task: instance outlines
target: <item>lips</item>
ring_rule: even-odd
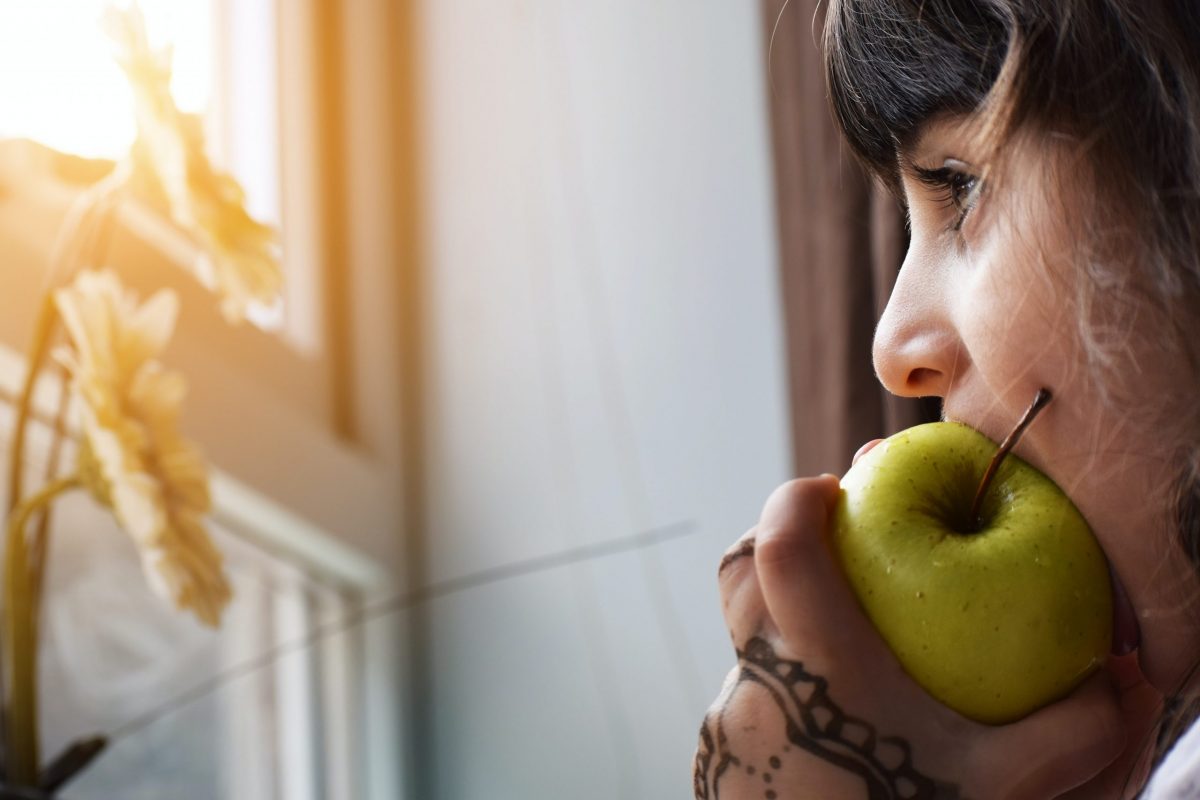
[[[1113,614],[1114,612],[1112,647],[1111,651],[1113,655],[1120,656],[1127,655],[1137,649],[1140,642],[1140,631],[1136,615],[1122,583],[1110,570],[1114,595]]]

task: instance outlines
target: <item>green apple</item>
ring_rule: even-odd
[[[862,456],[841,481],[843,490],[835,517],[834,543],[847,577],[870,619],[911,677],[939,701],[974,720],[996,724],[1016,720],[1069,692],[1106,660],[1112,637],[1112,590],[1106,559],[1080,512],[1050,478],[1011,454],[1001,463],[982,500],[978,520],[971,519],[971,508],[981,479],[999,446],[975,430],[960,423],[941,422],[917,426],[890,437]]]

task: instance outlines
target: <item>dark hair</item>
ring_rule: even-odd
[[[1122,342],[1097,335],[1087,316],[1097,295],[1132,312],[1127,317],[1162,320],[1154,344],[1169,348],[1181,365],[1181,384],[1200,391],[1200,1],[1178,0],[831,0],[826,16],[825,64],[832,111],[850,146],[867,168],[895,191],[898,185],[898,151],[911,144],[923,124],[940,115],[971,113],[979,118],[988,152],[995,157],[1020,131],[1053,132],[1072,142],[1097,194],[1080,220],[1081,265],[1073,279],[1080,309],[1080,335],[1093,365],[1108,364],[1104,349]],[[1200,406],[1192,396],[1184,413],[1174,410],[1180,443],[1177,490],[1172,497],[1183,553],[1200,568]],[[1200,712],[1200,705],[1172,697],[1158,741],[1158,759]]]
[[[1098,157],[1119,159],[1142,182],[1172,196],[1181,188],[1194,188],[1200,175],[1195,142],[1200,74],[1196,43],[1200,30],[1200,4],[1189,0],[868,0],[833,0],[826,21],[826,60],[829,89],[835,115],[853,149],[873,171],[890,181],[894,176],[896,150],[933,114],[979,111],[990,101],[999,139],[1026,122],[1038,123],[1084,136]]]

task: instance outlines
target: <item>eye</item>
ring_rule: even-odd
[[[956,160],[948,159],[942,167],[933,169],[914,166],[914,171],[918,179],[924,184],[938,191],[940,200],[943,204],[956,210],[956,218],[952,228],[956,232],[960,230],[968,215],[977,203],[982,186],[978,177],[968,171],[967,165]]]

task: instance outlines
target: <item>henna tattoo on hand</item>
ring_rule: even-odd
[[[781,659],[764,639],[755,637],[738,653],[740,669],[733,691],[743,684],[754,683],[766,691],[781,715],[788,743],[863,779],[869,800],[964,800],[956,787],[920,774],[912,765],[910,744],[898,736],[879,736],[871,723],[847,715],[828,695],[828,680],[807,672],[800,662]],[[700,741],[694,761],[693,783],[696,800],[720,800],[722,781],[735,774],[761,777],[763,800],[782,800],[786,795],[774,778],[784,765],[780,754],[769,756],[766,765],[755,765],[733,752],[720,709],[707,715],[700,732]],[[792,748],[782,742],[780,752],[785,758]]]
[[[755,547],[756,538],[752,536],[741,541],[736,549],[726,554],[722,559],[718,567],[718,577],[734,562],[742,558],[753,556]]]

